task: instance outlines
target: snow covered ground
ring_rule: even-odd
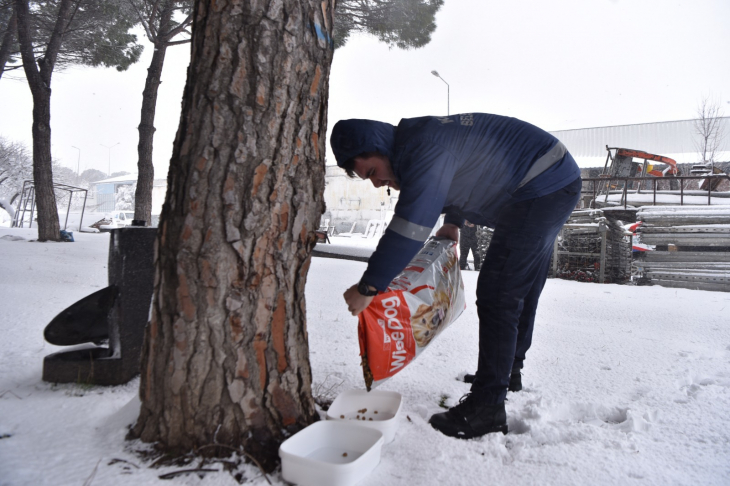
[[[437,339],[421,357],[381,388],[403,393],[404,403],[395,440],[384,447],[381,463],[360,485],[541,485],[594,484],[605,485],[730,484],[730,425],[725,418],[730,405],[730,294],[682,289],[590,284],[548,279],[539,310],[533,346],[526,363],[523,392],[508,394],[507,410],[510,432],[468,441],[446,438],[427,425],[428,416],[438,411],[442,395],[451,406],[469,389],[457,377],[476,368],[477,320],[473,304],[477,273],[464,272],[468,307],[459,319]],[[106,284],[108,234],[75,234],[76,243],[32,243],[36,230],[0,229],[0,485],[238,485],[227,472],[179,476],[165,482],[157,477],[176,468],[149,469],[124,440],[127,426],[136,419],[138,379],[118,388],[51,384],[41,381],[43,357],[60,349],[43,341],[42,329],[59,311]],[[307,287],[308,326],[315,388],[339,391],[363,387],[355,321],[339,297],[359,277],[366,264],[346,260],[314,258]],[[247,466],[240,471],[255,485],[268,484],[255,467]],[[270,475],[271,484],[284,484],[279,474]]]

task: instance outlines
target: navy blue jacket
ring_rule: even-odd
[[[474,113],[437,117],[431,116],[401,120],[398,126],[370,120],[342,120],[333,127],[331,145],[339,166],[360,153],[377,151],[388,157],[401,189],[393,218],[370,260],[362,280],[383,291],[420,249],[442,213],[446,213],[445,222],[462,226],[464,218],[477,225],[494,227],[500,211],[506,204],[550,194],[578,178],[580,170],[572,157],[553,135],[519,119],[495,115]],[[541,169],[549,158],[551,164],[545,169]]]

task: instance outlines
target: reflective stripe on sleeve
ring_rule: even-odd
[[[516,188],[520,188],[563,158],[567,150],[563,143],[559,141],[559,142],[533,164],[526,175]]]
[[[387,228],[404,237],[421,242],[425,242],[431,234],[432,228],[427,227],[412,223],[398,216],[394,216]]]

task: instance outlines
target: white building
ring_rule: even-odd
[[[601,167],[605,165],[607,155],[606,146],[643,151],[672,158],[678,163],[700,163],[702,158],[697,149],[699,138],[694,125],[695,119],[664,122],[555,131],[550,132],[564,143],[581,168]],[[726,134],[722,139],[719,152],[715,154],[717,162],[730,161],[730,117],[724,117],[720,119],[720,132]]]
[[[87,207],[96,212],[111,212],[115,210],[116,195],[120,187],[136,184],[138,177],[137,173],[110,178],[94,182],[91,189],[87,203]],[[162,206],[164,202],[167,188],[167,179],[155,179],[153,183],[152,198],[152,209],[151,214],[157,217],[161,212]]]

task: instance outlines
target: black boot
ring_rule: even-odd
[[[521,373],[519,369],[513,369],[511,373],[508,390],[512,392],[516,392],[522,390]],[[463,379],[464,382],[470,384],[474,382],[475,378],[475,374],[466,374]]]
[[[474,394],[467,394],[461,398],[459,404],[445,412],[433,415],[429,420],[431,426],[445,435],[462,439],[469,439],[495,432],[501,432],[505,435],[508,431],[504,402],[496,405],[483,405]]]

